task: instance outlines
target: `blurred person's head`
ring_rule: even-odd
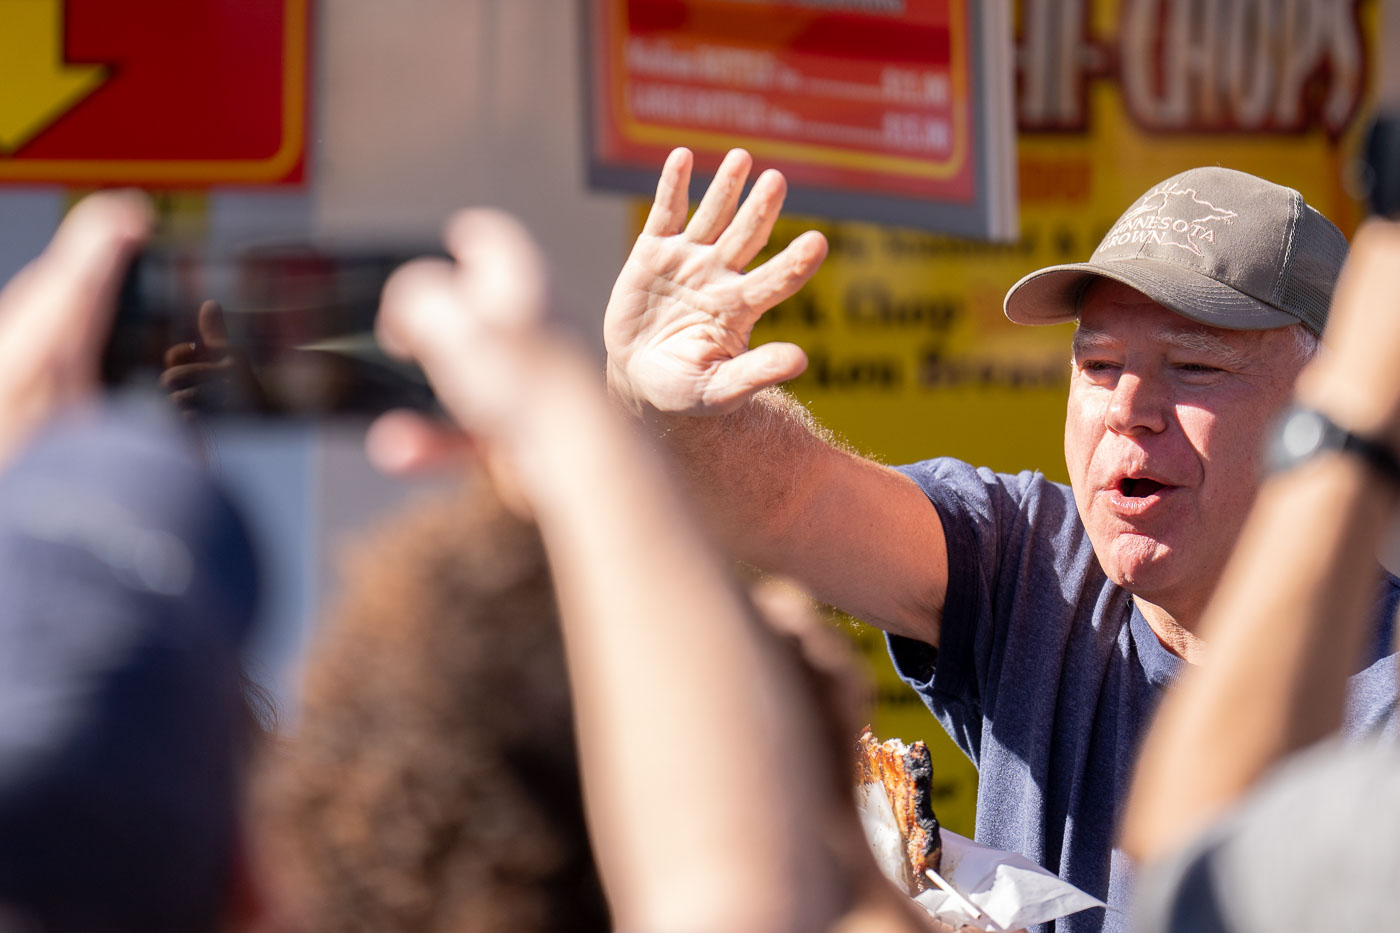
[[[509,514],[483,481],[453,498],[423,503],[365,541],[349,563],[347,584],[308,661],[299,727],[262,769],[257,795],[267,871],[281,926],[308,930],[455,931],[462,933],[607,930],[610,925],[586,835],[569,697],[551,578],[536,530]]]
[[[236,900],[240,863],[240,778],[253,725],[244,702],[240,650],[250,632],[256,598],[255,560],[244,527],[225,497],[165,426],[100,416],[49,424],[0,476],[0,866],[0,928],[52,931],[193,931],[221,929]]]

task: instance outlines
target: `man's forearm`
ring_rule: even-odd
[[[800,522],[801,511],[814,503],[819,491],[811,487],[832,459],[855,456],[829,431],[819,424],[806,407],[782,389],[767,389],[733,413],[717,417],[689,417],[650,412],[643,416],[647,429],[671,455],[712,530],[734,555],[768,570],[784,562],[782,552],[791,544],[791,529]]]
[[[643,417],[649,434],[668,450],[686,481],[686,489],[711,533],[730,555],[767,571],[791,577],[823,601],[886,630],[937,644],[940,605],[946,583],[946,553],[938,514],[912,480],[856,453],[820,424],[802,404],[781,389],[767,389],[736,411],[719,417],[686,417],[648,411]]]

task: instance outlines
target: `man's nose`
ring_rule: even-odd
[[[1167,426],[1167,400],[1165,391],[1158,381],[1130,372],[1124,372],[1119,377],[1113,391],[1106,418],[1106,426],[1117,433],[1128,435],[1144,433],[1161,433]]]

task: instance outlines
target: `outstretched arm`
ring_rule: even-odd
[[[1202,635],[1208,647],[1206,663],[1185,673],[1168,694],[1141,755],[1123,831],[1123,848],[1140,861],[1159,858],[1193,837],[1284,756],[1336,730],[1341,723],[1347,678],[1356,668],[1374,621],[1370,611],[1378,575],[1376,548],[1390,522],[1400,491],[1354,455],[1333,453],[1266,480],[1204,620]],[[1358,233],[1334,300],[1324,353],[1300,377],[1297,398],[1360,435],[1382,439],[1393,450],[1400,450],[1400,318],[1393,305],[1400,290],[1400,225],[1373,221]]]
[[[585,792],[599,865],[620,928],[643,930],[821,931],[855,908],[890,931],[919,929],[921,921],[882,883],[871,886],[873,863],[860,846],[848,791],[832,780],[829,760],[812,768],[814,751],[826,744],[796,677],[703,537],[650,445],[617,413],[584,357],[534,324],[539,311],[541,270],[528,238],[512,221],[494,213],[468,212],[452,225],[450,245],[459,265],[420,263],[397,274],[387,287],[379,327],[384,343],[419,360],[447,409],[515,479],[540,527],[556,578],[578,726]],[[841,836],[843,859],[832,854],[833,833]]]
[[[729,548],[749,563],[796,578],[820,598],[885,629],[937,644],[938,613],[946,586],[946,556],[941,525],[932,506],[912,480],[836,445],[800,404],[773,387],[800,374],[807,364],[801,348],[783,342],[749,348],[753,326],[763,313],[798,290],[815,273],[827,251],[819,233],[804,233],[765,263],[744,271],[770,237],[787,189],[782,175],[772,169],[761,174],[741,206],[740,198],[752,161],[742,149],[729,152],[688,224],[686,218],[692,156],[679,148],[666,161],[651,212],[613,291],[604,323],[609,385],[615,397],[669,445],[692,480],[692,492]]]

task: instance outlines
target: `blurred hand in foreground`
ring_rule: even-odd
[[[11,460],[37,429],[61,411],[90,398],[99,386],[101,353],[110,329],[115,300],[131,259],[148,236],[154,220],[146,197],[135,192],[99,192],[79,202],[68,214],[45,251],[13,277],[0,293],[0,465]]]
[[[444,408],[466,434],[410,411],[389,412],[374,423],[365,442],[371,462],[386,472],[401,473],[443,465],[479,451],[478,441],[504,458],[529,451],[516,451],[516,441],[529,435],[531,414],[548,416],[551,386],[565,386],[555,366],[574,374],[587,364],[538,325],[545,314],[546,268],[528,232],[511,216],[488,208],[462,211],[448,224],[445,243],[457,262],[435,259],[416,260],[399,269],[387,282],[376,327],[376,338],[389,353],[414,360],[423,368]]]

